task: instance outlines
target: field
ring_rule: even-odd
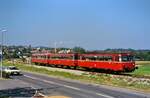
[[[146,64],[150,64],[150,61],[136,61],[136,65],[140,66],[141,65]]]
[[[138,69],[133,72],[132,74],[139,75],[150,76],[150,61],[137,61],[136,64],[138,65]]]
[[[139,66],[140,67],[131,74],[134,74],[139,75],[150,76],[150,64],[141,64],[143,65]]]

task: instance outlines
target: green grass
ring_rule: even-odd
[[[67,78],[68,77],[72,76],[73,75],[73,74],[65,72],[55,71],[50,71],[44,68],[37,68],[30,66],[26,66],[23,64],[15,64],[15,66],[21,70],[32,72],[42,73],[45,74],[57,76],[63,76]],[[12,64],[6,63],[5,62],[5,66],[9,66]],[[72,78],[73,78],[74,77],[72,77]]]
[[[30,66],[23,64],[15,64],[15,66],[22,70],[32,72],[40,73],[48,75],[53,76],[61,77],[70,79],[79,80],[83,82],[90,83],[102,84],[116,86],[130,88],[134,89],[147,91],[150,92],[150,85],[135,83],[137,82],[131,82],[127,80],[127,82],[124,78],[120,77],[119,78],[117,77],[113,77],[112,75],[104,74],[86,74],[86,73],[81,75],[77,75],[72,73],[60,71],[52,71],[48,70],[45,68],[39,68],[31,66]],[[142,74],[149,73],[149,69],[146,68],[148,67],[143,67],[143,69],[141,65],[141,68],[135,72],[133,73],[136,74],[140,74],[140,71]],[[5,62],[4,61],[4,65],[12,65],[11,63]],[[150,68],[149,66],[148,68]]]
[[[144,63],[146,64],[141,64],[141,65],[137,67],[139,68],[132,73],[132,74],[139,75],[150,76],[150,64],[148,63]]]

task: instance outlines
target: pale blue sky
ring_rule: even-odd
[[[118,48],[122,48],[145,49],[150,49],[150,0],[0,0],[0,28],[4,27],[8,30],[5,34],[5,43],[11,45],[28,45],[30,44],[36,46],[49,46],[53,47],[55,42],[60,43],[56,46],[61,47],[59,46],[72,47],[77,45],[88,49],[95,49]]]

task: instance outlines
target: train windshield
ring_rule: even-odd
[[[122,61],[126,62],[127,61],[134,61],[134,57],[132,56],[123,56],[121,57]]]

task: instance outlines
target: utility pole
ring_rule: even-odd
[[[54,43],[55,51],[54,49],[55,53],[55,55],[57,50],[56,49],[57,42]]]
[[[3,75],[2,76],[3,72],[2,74],[3,67],[2,69],[3,65],[3,33],[7,30],[2,29],[1,31],[0,29],[1,33],[1,77],[0,75],[1,79]]]

